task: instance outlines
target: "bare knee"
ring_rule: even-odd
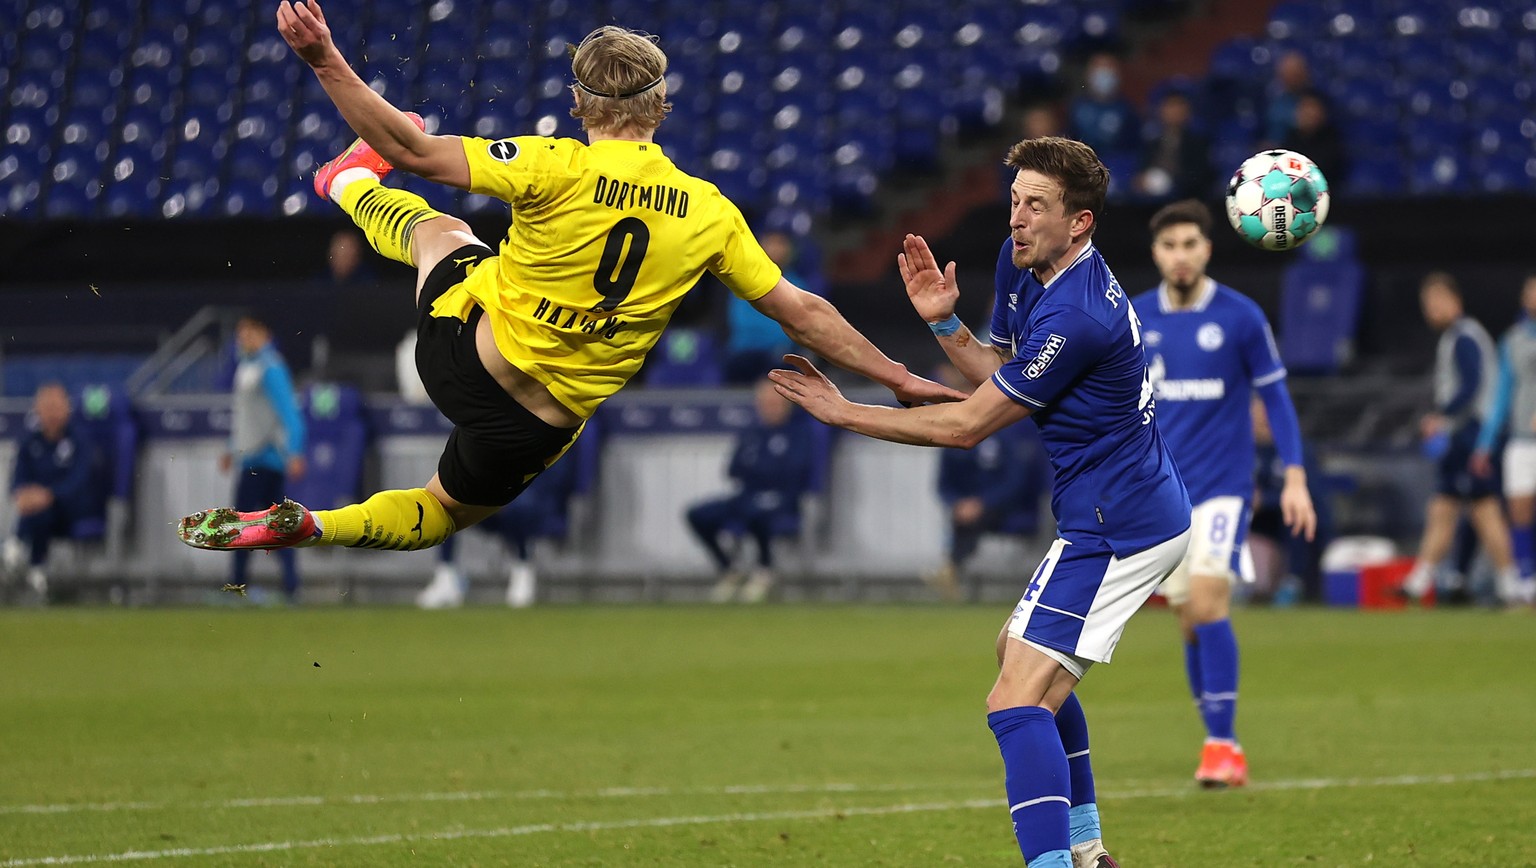
[[[439,501],[454,524],[455,532],[461,531],[478,523],[500,511],[501,507],[495,506],[479,506],[460,503],[446,493],[438,476],[434,475],[425,487],[428,492]]]
[[[418,268],[428,271],[446,256],[467,245],[487,246],[475,236],[467,223],[455,216],[443,214],[418,223],[412,230],[412,245],[415,262]]]
[[[1195,626],[1216,622],[1228,618],[1230,613],[1231,581],[1225,577],[1203,576],[1192,576],[1190,584],[1190,598],[1181,608],[1181,622],[1190,634]]]

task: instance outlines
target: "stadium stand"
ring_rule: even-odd
[[[669,79],[677,116],[662,140],[684,169],[702,173],[754,211],[868,214],[872,197],[897,173],[936,167],[944,133],[993,129],[1002,119],[1003,102],[1017,93],[1050,93],[1070,56],[1118,43],[1127,12],[1166,4],[1146,0],[1004,3],[782,2],[557,3],[381,0],[338,18],[336,39],[390,100],[423,111],[432,129],[494,136],[525,132],[571,135],[564,47],[594,25],[614,20],[656,30],[672,52]],[[29,218],[273,216],[304,213],[317,207],[304,177],[351,137],[316,85],[271,31],[268,8],[226,0],[7,0],[19,28],[6,32],[0,79],[6,94],[0,117],[8,154],[0,163],[0,198],[8,215]],[[1252,149],[1269,72],[1280,53],[1300,50],[1337,107],[1346,137],[1366,148],[1346,184],[1361,193],[1390,195],[1405,188],[1391,169],[1408,160],[1407,191],[1534,189],[1536,13],[1512,0],[1329,0],[1276,5],[1264,35],[1232,39],[1215,50],[1203,88],[1203,116],[1228,119],[1212,128],[1216,155]],[[476,214],[494,206],[486,199],[419,185],[432,204]]]

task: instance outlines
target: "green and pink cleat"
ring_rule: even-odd
[[[178,535],[182,542],[191,547],[209,550],[271,550],[312,544],[320,538],[320,529],[310,511],[294,501],[285,499],[282,503],[256,512],[241,512],[228,508],[218,508],[196,512],[182,519],[178,526]]]

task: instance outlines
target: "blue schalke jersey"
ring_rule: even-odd
[[[1009,397],[1030,409],[1054,472],[1052,507],[1061,537],[1069,541],[1102,540],[1121,558],[1174,538],[1190,526],[1190,502],[1174,462],[1159,435],[1137,314],[1099,253],[1090,243],[1071,264],[1043,286],[1030,271],[1013,267],[1011,239],[1002,248],[996,271],[996,297],[990,338],[994,346],[1009,348],[1013,358],[994,375],[993,382]]]
[[[1208,278],[1196,301],[1189,309],[1173,310],[1165,286],[1140,294],[1134,301],[1143,317],[1142,326],[1157,407],[1158,424],[1178,466],[1193,502],[1198,503],[1220,496],[1237,496],[1246,500],[1252,497],[1255,448],[1250,405],[1253,389],[1283,380],[1286,374],[1268,324],[1257,303],[1237,292]]]

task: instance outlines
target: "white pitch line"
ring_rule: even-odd
[[[587,798],[605,799],[707,795],[745,795],[821,793],[832,794],[927,791],[984,787],[986,782],[968,781],[946,783],[867,785],[844,783],[773,785],[739,785],[707,788],[613,787],[584,791],[564,791],[545,789],[513,791],[492,790],[329,796],[306,795],[238,798],[187,803],[126,801],[122,802],[0,805],[0,815],[28,814],[41,815],[83,812],[123,812],[128,811],[229,809],[339,805],[364,805],[423,802],[458,802],[498,800],[573,800]]]
[[[993,797],[944,802],[904,803],[895,805],[701,815],[567,823],[546,823],[488,829],[450,829],[435,833],[391,834],[356,837],[249,843],[212,847],[22,858],[0,862],[0,868],[138,861],[355,846],[513,837],[556,832],[584,832],[715,824],[834,818],[1005,808],[1005,800]],[[1285,780],[1249,785],[1248,790],[1272,791],[1341,788],[1442,785],[1536,778],[1536,768],[1479,773],[1393,776],[1389,777]],[[1188,797],[1195,792],[1189,787],[1108,793],[1102,798],[1117,800],[1169,797]]]

